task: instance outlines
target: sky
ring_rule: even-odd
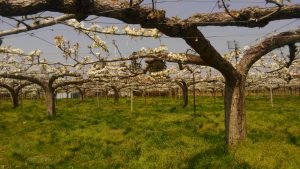
[[[39,49],[43,52],[43,56],[52,61],[63,61],[62,52],[53,45],[54,41],[53,38],[58,35],[63,35],[67,39],[74,43],[77,42],[81,45],[80,53],[81,57],[89,55],[87,46],[91,44],[91,41],[83,35],[79,34],[69,27],[61,25],[57,25],[48,27],[24,33],[3,37],[3,42],[2,46],[11,46],[22,49],[27,52],[37,49]],[[300,26],[300,19],[293,19],[291,20],[275,21],[262,28],[244,28],[228,26],[226,27],[216,27],[212,26],[206,27],[198,27],[202,32],[219,52],[223,54],[229,51],[227,44],[228,41],[238,41],[241,48],[242,48],[246,45],[253,45],[260,39],[270,34],[296,29]],[[101,35],[100,37],[106,42],[110,50],[109,57],[119,57],[112,43],[115,39],[123,56],[129,55],[133,52],[139,50],[143,47],[157,47],[160,45],[165,45],[173,52],[185,52],[189,47],[182,39],[166,37],[160,39],[146,38],[133,40],[125,36],[107,36]],[[224,9],[219,9],[216,0],[157,0],[156,8],[161,9],[165,9],[168,17],[177,16],[183,19],[188,17],[196,13],[210,13],[224,11]],[[240,9],[249,6],[257,6],[264,7],[275,6],[272,4],[266,4],[264,0],[231,0],[229,9]],[[100,17],[91,22],[96,22],[103,27],[113,25],[109,23],[117,23],[115,25],[121,28],[127,25],[120,21],[108,18]],[[0,17],[0,30],[5,30],[13,28],[12,26],[5,23],[6,22],[13,24],[16,24],[14,22],[4,17]],[[60,13],[55,13],[45,12],[44,15],[60,16]],[[148,5],[152,0],[145,0],[142,5]],[[292,0],[292,3],[299,4],[300,0]],[[87,19],[95,18],[95,16],[91,16]],[[91,23],[84,22],[85,26]],[[1,22],[3,19],[5,22]]]

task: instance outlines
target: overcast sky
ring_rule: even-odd
[[[11,45],[12,46],[23,49],[25,51],[30,51],[36,49],[42,50],[44,56],[50,60],[62,60],[62,53],[54,46],[47,42],[54,43],[53,38],[58,35],[64,35],[67,39],[81,44],[81,49],[80,54],[84,56],[88,55],[88,51],[87,46],[91,44],[91,41],[83,35],[76,33],[72,28],[60,25],[54,26],[19,34],[4,37],[4,41],[3,46]],[[228,52],[227,41],[237,40],[241,47],[248,45],[255,44],[258,39],[265,37],[269,33],[286,31],[287,30],[295,29],[300,26],[300,19],[291,19],[293,20],[288,20],[272,22],[267,26],[263,28],[248,28],[226,27],[199,27],[203,33],[211,42],[220,53]],[[115,50],[111,43],[114,38],[124,56],[125,56],[143,47],[156,47],[162,44],[167,45],[170,51],[177,52],[184,52],[189,48],[181,38],[169,38],[165,37],[160,39],[144,38],[140,40],[132,40],[125,36],[107,36],[101,35],[101,38],[107,43],[110,48],[110,57],[114,57],[115,53]],[[186,0],[182,1],[170,0],[157,0],[157,8],[167,10],[167,17],[176,16],[182,18],[186,18],[196,13],[206,13],[222,11],[225,9],[219,9],[216,4],[216,0]],[[269,4],[267,6],[264,0],[231,0],[229,9],[238,9],[249,6],[257,6],[266,7],[275,5]],[[120,23],[116,25],[121,28],[126,25],[117,20],[102,17],[92,21],[95,22],[100,22],[99,24],[104,27],[111,24],[106,23]],[[13,27],[0,21],[0,30],[5,30],[10,29]],[[0,19],[5,20],[6,22],[15,23],[6,18],[0,17]],[[44,13],[47,15],[58,16],[58,13]],[[292,0],[293,3],[300,3],[300,0]],[[145,0],[144,5],[149,4],[150,0]],[[94,18],[94,16],[90,16],[89,19]],[[88,25],[91,23],[86,23],[84,24]],[[33,34],[36,36],[31,36]]]

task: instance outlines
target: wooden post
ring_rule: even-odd
[[[273,103],[273,90],[271,85],[270,87],[270,96],[271,106],[273,107],[274,106]]]
[[[133,87],[131,85],[131,114],[133,111]]]
[[[147,98],[146,94],[146,90],[144,90],[144,103],[146,106],[147,103],[147,101],[146,96]]]
[[[193,100],[194,104],[193,102],[194,112],[194,117],[196,117],[196,104],[195,91],[195,75],[193,71]]]
[[[23,104],[22,91],[22,87],[20,90],[20,103],[21,113],[23,113]],[[21,79],[19,82],[19,85],[21,85]]]
[[[98,81],[96,82],[97,88],[97,104],[98,108],[100,108],[99,97],[99,92]]]

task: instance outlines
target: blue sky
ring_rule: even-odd
[[[43,56],[50,60],[55,61],[62,60],[62,53],[54,46],[40,39],[44,39],[53,43],[53,38],[57,35],[64,35],[65,37],[73,42],[79,42],[82,47],[80,53],[83,56],[88,55],[88,51],[87,46],[91,43],[90,40],[83,35],[80,35],[72,30],[72,28],[60,25],[54,26],[32,31],[27,33],[18,34],[4,37],[3,47],[9,45],[28,51],[39,49],[43,51]],[[300,19],[294,19],[292,20],[288,20],[272,22],[267,26],[263,28],[249,28],[227,27],[199,27],[203,33],[210,41],[220,53],[228,52],[227,41],[235,40],[240,42],[240,46],[255,44],[256,40],[262,38],[275,30],[278,32],[295,29],[300,26]],[[125,36],[100,36],[107,43],[110,48],[110,57],[114,57],[115,53],[115,50],[111,43],[114,38],[124,56],[125,56],[143,47],[156,47],[162,44],[167,45],[170,51],[177,52],[184,52],[189,48],[181,38],[163,38],[160,40],[149,38],[144,38],[141,40],[132,40]],[[186,18],[196,13],[206,13],[224,11],[216,6],[216,0],[184,0],[180,1],[170,0],[160,0],[157,4],[157,8],[166,10],[169,17],[174,16],[178,16],[181,18]],[[230,9],[239,9],[248,6],[258,6],[262,7],[275,6],[271,4],[266,4],[264,0],[231,0]],[[112,19],[102,17],[93,21],[108,23],[112,22],[121,23],[116,26],[122,27],[126,26],[122,22]],[[6,30],[12,28],[11,26],[0,21],[0,30]],[[58,16],[58,13],[45,13],[48,15]],[[13,23],[8,19],[0,17],[0,19]],[[292,0],[293,3],[300,3],[300,0]],[[99,24],[103,27],[111,24]],[[143,5],[152,1],[146,0]],[[32,33],[38,37],[29,36]],[[92,15],[88,18],[94,18]]]

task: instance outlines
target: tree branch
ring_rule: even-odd
[[[53,89],[55,89],[56,91],[57,88],[66,86],[71,85],[82,85],[83,84],[92,81],[89,79],[83,79],[85,80],[70,81],[63,82],[53,85]]]
[[[65,74],[52,75],[49,80],[49,86],[52,86],[55,80],[57,80],[58,78],[67,77],[65,76],[74,77],[79,77],[80,75],[79,74],[71,73],[63,73]]]
[[[52,19],[48,19],[43,21],[41,21],[37,23],[29,24],[28,26],[24,26],[13,29],[8,30],[0,32],[0,37],[6,36],[9,35],[16,34],[33,30],[45,27],[51,26],[64,21],[74,18],[77,15],[73,14],[66,14]]]
[[[257,27],[263,27],[267,25],[271,21],[287,19],[300,18],[300,3],[295,5],[289,5],[278,8],[278,7],[263,8],[253,7],[249,7],[238,10],[234,10],[230,11],[231,15],[236,17],[229,16],[227,12],[220,12],[209,14],[211,13],[200,14],[196,14],[190,17],[183,21],[183,22],[191,24],[197,26],[227,26],[250,27],[250,28]]]
[[[249,49],[245,51],[245,53],[243,57],[237,66],[237,68],[244,72],[245,73],[247,73],[253,64],[263,56],[275,49],[282,47],[288,44],[293,44],[299,42],[300,42],[300,29],[298,29],[294,31],[283,32],[279,34],[269,37]]]
[[[16,93],[20,93],[18,92],[23,88],[32,84],[31,82],[27,82],[23,83],[19,85],[15,88]]]
[[[16,79],[29,81],[40,86],[44,89],[48,86],[45,86],[43,82],[41,82],[43,81],[39,79],[31,76],[20,75],[14,74],[0,74],[0,77],[5,78]]]
[[[2,87],[6,89],[11,93],[15,93],[15,92],[14,88],[4,83],[0,82],[0,87]]]

